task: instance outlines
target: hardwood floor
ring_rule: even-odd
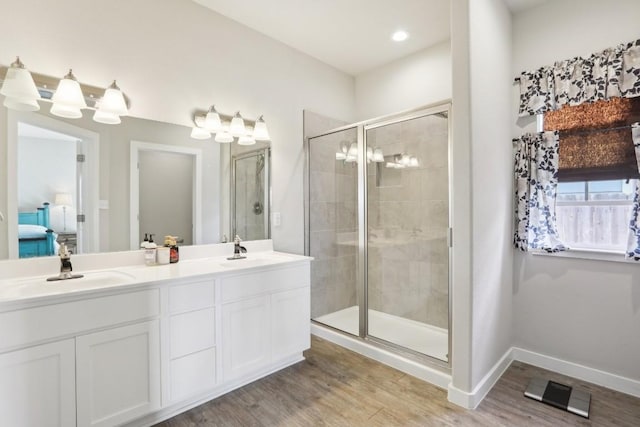
[[[446,391],[314,336],[311,349],[305,353],[306,361],[302,362],[184,413],[157,425],[164,427],[221,426],[471,426],[640,426],[640,399],[557,374],[515,361],[481,404],[475,411],[465,410],[448,402]],[[523,392],[532,376],[541,376],[563,383],[581,387],[592,393],[591,416],[589,420],[548,406],[524,397]]]

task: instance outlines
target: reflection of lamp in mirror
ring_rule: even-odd
[[[238,138],[238,145],[245,145],[245,146],[257,144],[255,139],[252,135],[254,129],[248,126],[246,128],[246,135],[243,135]]]
[[[215,137],[215,141],[219,143],[229,143],[233,142],[234,138],[229,132],[229,127],[227,123],[223,123],[221,131],[218,132]]]
[[[265,141],[270,140],[270,138],[267,127],[262,115],[256,120],[253,132],[253,138],[257,141]]]
[[[377,163],[384,162],[384,156],[382,150],[379,148],[375,148],[373,152],[372,161]]]
[[[4,103],[6,107],[13,110],[26,111],[38,111],[40,107],[37,101],[41,98],[31,74],[17,56],[15,63],[14,61],[8,69],[1,88],[0,93],[6,97]]]
[[[81,109],[87,107],[80,85],[70,69],[69,72],[63,79],[61,79],[55,92],[52,98],[53,104],[50,111],[53,115],[66,118],[78,118],[82,117]]]
[[[72,206],[72,198],[71,194],[67,193],[57,193],[55,197],[55,205],[62,206],[63,210],[63,231],[66,232],[66,208]]]
[[[190,137],[194,139],[203,140],[210,139],[211,137],[211,133],[205,129],[202,128],[195,125],[192,129]]]

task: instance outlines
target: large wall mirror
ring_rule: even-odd
[[[6,188],[0,190],[0,196],[7,198],[7,238],[0,240],[0,253],[9,258],[48,256],[55,253],[56,243],[65,242],[75,254],[129,250],[137,248],[145,233],[153,233],[160,244],[164,235],[176,235],[186,244],[220,243],[227,236],[242,234],[244,240],[269,238],[270,166],[269,143],[260,142],[254,146],[239,146],[235,143],[222,144],[209,140],[201,141],[190,138],[190,127],[124,116],[120,125],[105,125],[93,121],[91,111],[85,110],[83,118],[73,120],[56,117],[48,112],[50,104],[41,101],[41,110],[37,112],[17,112],[1,107],[2,118],[6,125],[6,132],[1,132],[0,143],[7,146],[6,170],[7,174]],[[45,242],[53,240],[53,249]],[[242,230],[237,225],[242,217]]]

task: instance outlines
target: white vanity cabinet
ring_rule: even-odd
[[[268,369],[275,369],[297,357],[310,346],[309,265],[288,266],[251,274],[245,274],[221,279],[222,317],[223,328],[222,337],[224,381],[237,380]]]
[[[160,396],[159,289],[145,289],[140,291],[28,307],[0,312],[0,424],[14,427],[71,426],[111,426],[120,425],[160,408]]]
[[[160,409],[160,361],[159,320],[138,323],[80,336],[76,338],[76,360],[77,418],[78,426],[115,426],[134,419],[156,410]]]
[[[218,348],[216,344],[217,311],[215,307],[215,279],[207,279],[168,286],[168,308],[167,331],[165,335],[168,339],[165,376],[166,380],[164,400],[165,404],[181,401],[214,388],[218,383],[217,354]]]
[[[45,427],[50,426],[61,427],[74,426],[76,422],[75,375],[75,344],[73,339],[65,340],[0,354],[0,425],[16,427],[29,426]]]

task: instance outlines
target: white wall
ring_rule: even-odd
[[[303,253],[303,179],[302,109],[307,108],[325,114],[350,120],[354,119],[354,81],[352,77],[188,0],[164,0],[161,6],[154,0],[141,0],[133,2],[88,2],[80,0],[66,0],[55,2],[2,0],[0,22],[4,34],[23,34],[28,27],[28,36],[0,38],[1,63],[8,65],[17,54],[32,71],[53,76],[63,76],[70,66],[79,80],[85,83],[105,87],[115,78],[132,100],[131,115],[190,126],[193,109],[205,109],[214,102],[221,112],[229,114],[239,110],[249,119],[265,114],[273,142],[273,212],[282,212],[282,226],[272,228],[276,249]],[[6,239],[6,223],[0,223],[0,239]],[[6,201],[0,196],[0,211],[6,211]],[[6,175],[0,176],[0,187],[6,188]]]
[[[451,98],[451,51],[450,42],[446,41],[437,45],[427,48],[398,60],[358,75],[355,80],[356,114],[357,120],[364,120],[399,112],[446,100]]]
[[[518,253],[515,259],[513,301],[515,345],[526,349],[630,378],[640,381],[640,273],[638,266],[618,263],[560,258],[540,257]],[[513,27],[513,77],[521,71],[533,69],[579,55],[584,56],[617,44],[639,38],[640,3],[636,0],[620,0],[604,2],[597,0],[556,0],[515,16]],[[525,125],[528,130],[531,122],[516,120],[517,96],[512,96],[513,136],[521,135]]]
[[[454,251],[453,280],[453,375],[448,398],[462,406],[475,407],[491,385],[491,371],[512,346],[512,270],[513,250],[511,246],[511,198],[512,166],[510,137],[511,79],[511,14],[501,0],[453,1],[452,40],[453,106],[453,173],[454,195],[453,218]]]
[[[513,249],[511,243],[512,193],[512,148],[510,140],[511,130],[508,121],[511,109],[511,14],[501,0],[475,0],[470,3],[471,81],[472,194],[473,229],[472,242],[473,305],[472,384],[475,387],[511,346],[512,302],[511,294]]]

